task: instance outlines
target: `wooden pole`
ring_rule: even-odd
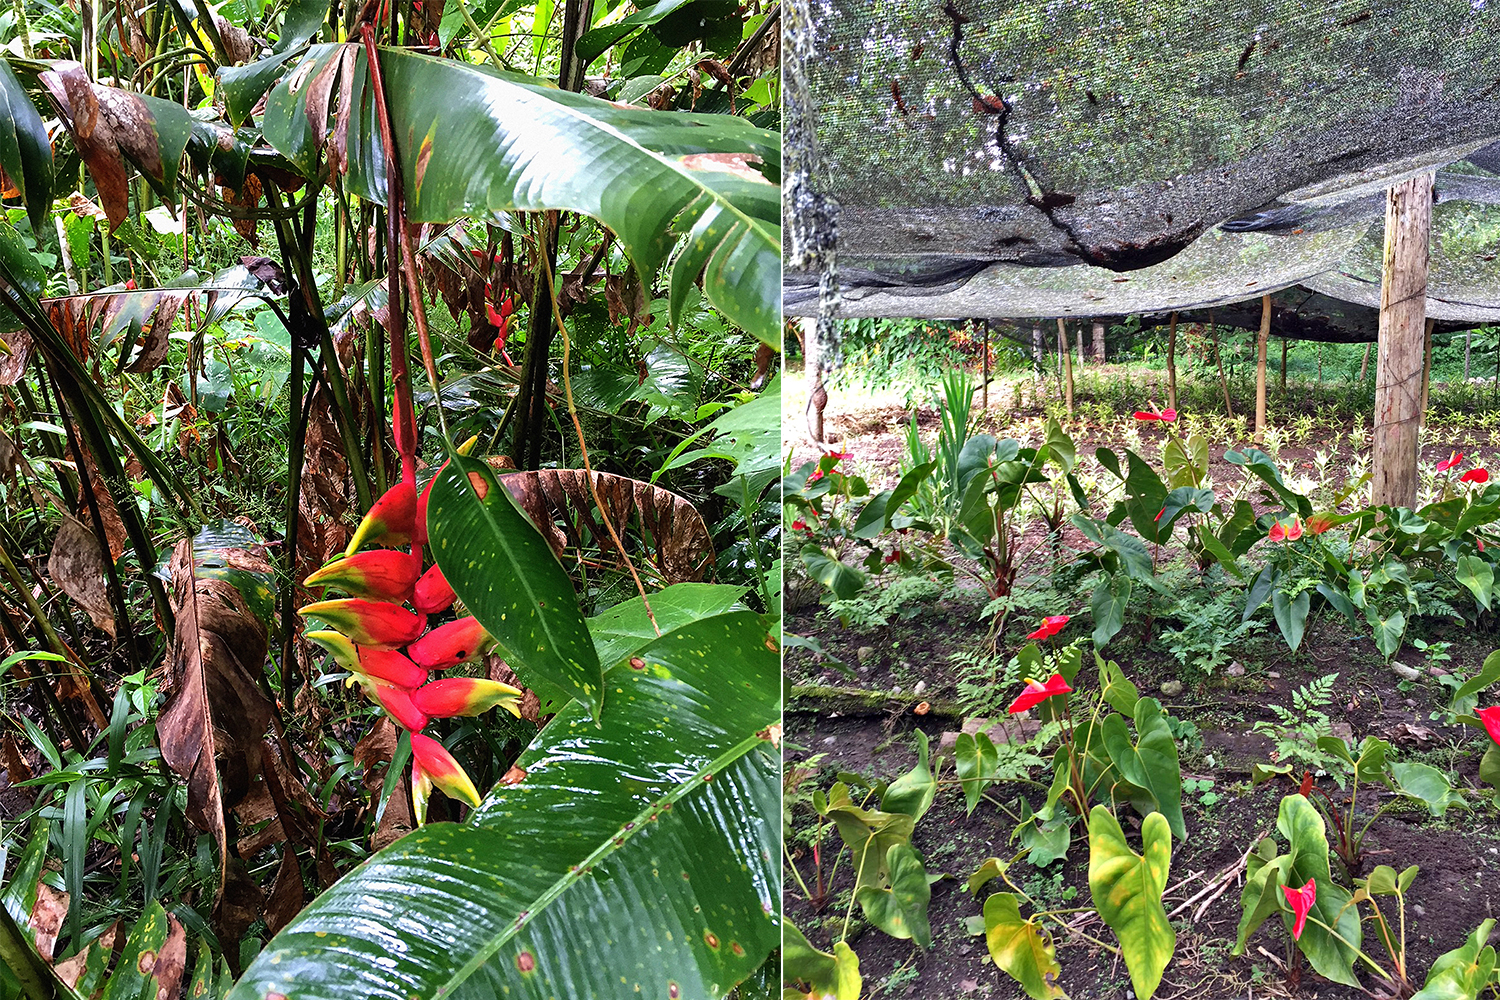
[[[1257,394],[1254,436],[1256,443],[1262,443],[1266,421],[1267,388],[1266,383],[1267,351],[1271,317],[1271,296],[1264,295],[1262,301],[1262,317],[1258,335],[1257,348]]]
[[[1388,188],[1376,373],[1372,500],[1375,505],[1414,507],[1417,493],[1418,436],[1425,337],[1425,298],[1428,270],[1433,174],[1427,173]]]
[[[1472,341],[1472,329],[1465,331],[1464,381],[1468,382],[1470,378],[1470,360]]]
[[[1034,372],[1036,378],[1040,379],[1043,375],[1043,338],[1040,324],[1034,324],[1032,331],[1032,337]]]
[[[800,321],[803,327],[804,373],[811,381],[806,412],[808,431],[815,444],[821,446],[824,439],[824,410],[827,400],[827,393],[823,383],[822,361],[816,319],[806,318]]]
[[[1059,351],[1063,366],[1065,385],[1065,402],[1067,414],[1071,417],[1074,412],[1074,381],[1071,354],[1067,349],[1067,338],[1064,319],[1057,319],[1059,342]]]
[[[1223,365],[1221,352],[1219,343],[1217,339],[1216,328],[1212,313],[1210,313],[1210,332],[1218,374],[1224,398],[1226,416],[1232,420],[1234,416],[1230,393]]]
[[[1368,367],[1372,345],[1367,343],[1364,351],[1359,378],[1362,384],[1366,379],[1368,372]]]
[[[1079,363],[1079,369],[1082,370],[1085,366],[1085,341],[1083,327],[1080,326],[1077,333],[1077,343]]]
[[[1289,339],[1284,336],[1280,339],[1282,344],[1281,356],[1280,379],[1280,391],[1284,399],[1286,391],[1287,379],[1287,360],[1289,343]]]
[[[1432,336],[1435,323],[1434,319],[1430,318],[1425,319],[1424,340],[1424,354],[1422,392],[1422,397],[1420,413],[1420,421],[1425,422],[1429,401],[1433,351],[1433,340]]]
[[[1106,358],[1105,325],[1101,322],[1095,321],[1092,325],[1093,353],[1096,361],[1101,364],[1105,362]]]
[[[1177,336],[1177,311],[1172,311],[1170,319],[1167,360],[1169,407],[1175,410],[1177,406],[1177,383],[1175,361],[1175,352]]]
[[[987,317],[983,321],[983,352],[982,367],[983,371],[982,404],[984,410],[988,411],[988,391],[990,379],[990,321]]]

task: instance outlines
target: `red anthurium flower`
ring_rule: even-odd
[[[1137,411],[1133,414],[1134,418],[1140,421],[1154,421],[1175,422],[1178,414],[1174,407],[1159,411],[1155,410],[1147,411]]]
[[[1007,709],[1011,715],[1028,710],[1041,702],[1055,695],[1067,693],[1073,691],[1061,674],[1055,674],[1044,684],[1028,679],[1026,688]]]
[[[431,790],[434,785],[450,797],[461,800],[476,808],[480,803],[480,795],[465,771],[440,743],[413,731],[411,737],[413,764],[413,790],[412,794],[415,817],[419,825],[425,822],[426,809]]]
[[[387,547],[405,544],[411,541],[417,509],[417,496],[414,486],[410,483],[402,481],[393,486],[375,502],[362,520],[346,550],[346,555],[352,556],[367,542],[378,542]]]
[[[415,584],[412,604],[422,614],[437,614],[448,609],[455,602],[456,595],[437,565],[433,565]]]
[[[840,461],[853,458],[853,453],[833,451],[825,452],[825,457],[833,459],[837,462]]]
[[[1278,521],[1273,524],[1268,534],[1268,539],[1273,542],[1278,542],[1283,541],[1286,537],[1286,530],[1282,524]]]
[[[1173,408],[1168,408],[1162,411],[1161,416],[1162,421],[1167,422],[1175,422],[1178,415],[1177,411]]]
[[[319,602],[301,608],[299,614],[319,618],[341,632],[357,645],[392,649],[407,645],[421,636],[426,626],[426,617],[417,615],[396,604],[352,598]]]
[[[1483,540],[1484,539],[1476,538],[1476,542],[1477,546],[1479,552],[1485,552],[1485,544]]]
[[[1027,636],[1028,640],[1047,639],[1059,633],[1070,619],[1068,615],[1058,615],[1045,618],[1041,626],[1035,631]]]
[[[1162,419],[1161,414],[1145,411],[1136,411],[1133,415],[1136,420],[1143,421],[1156,421]]]
[[[519,699],[524,692],[512,686],[492,680],[462,677],[455,677],[431,681],[413,692],[411,698],[417,709],[433,718],[445,718],[457,716],[476,716],[493,707],[502,707],[516,717],[520,718]]]
[[[1153,519],[1153,522],[1159,522],[1165,513],[1166,509],[1164,506]]]
[[[1441,461],[1436,464],[1436,471],[1441,472],[1446,472],[1461,462],[1465,454],[1454,451],[1448,460]]]
[[[889,553],[884,557],[883,562],[887,564],[898,562],[902,559],[902,551],[898,549]]]
[[[382,682],[369,681],[366,689],[367,693],[373,692],[376,699],[398,724],[414,733],[425,727],[429,720],[429,716],[414,705],[411,690]]]
[[[1332,518],[1327,514],[1320,513],[1312,515],[1306,523],[1306,527],[1308,532],[1313,535],[1318,535],[1332,527]]]
[[[493,645],[494,641],[474,617],[465,617],[436,628],[411,644],[407,651],[412,660],[420,666],[430,670],[447,668],[476,658]]]
[[[1500,745],[1500,706],[1494,706],[1477,711],[1476,714],[1483,724],[1488,734],[1494,742]]]
[[[1476,468],[1464,473],[1460,478],[1460,482],[1480,484],[1486,483],[1489,479],[1489,474],[1486,469],[1480,468]]]
[[[1310,879],[1301,889],[1294,890],[1285,886],[1281,887],[1289,906],[1295,915],[1293,934],[1294,940],[1299,939],[1304,927],[1307,915],[1316,901],[1316,885],[1314,879]]]
[[[135,279],[127,279],[127,280],[124,286],[126,290],[136,290],[138,286],[134,280]]]
[[[1303,534],[1303,525],[1297,517],[1294,517],[1291,528],[1286,531],[1286,539],[1294,541],[1301,538]]]
[[[791,523],[791,528],[796,531],[805,531],[809,530],[806,521],[801,519],[796,519]]]
[[[344,557],[316,571],[303,582],[306,587],[332,586],[354,596],[380,601],[399,603],[409,598],[421,572],[421,558],[413,554],[390,549],[375,549]]]

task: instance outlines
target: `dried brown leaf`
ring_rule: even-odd
[[[114,614],[107,590],[105,558],[94,532],[73,517],[65,515],[51,551],[47,569],[55,583],[88,613],[95,626],[114,638],[116,634]]]
[[[284,849],[277,876],[266,905],[265,920],[271,933],[276,934],[292,920],[302,908],[306,902],[305,886],[293,846],[289,843]]]
[[[43,881],[37,884],[37,894],[30,916],[29,927],[33,934],[36,950],[43,959],[51,961],[58,934],[68,909],[69,895],[55,891]]]

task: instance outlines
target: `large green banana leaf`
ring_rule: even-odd
[[[769,727],[779,720],[779,658],[759,616],[737,611],[670,631],[605,673],[608,696],[599,725],[581,702],[570,703],[543,731],[465,825],[431,824],[384,849],[321,896],[266,947],[231,993],[231,1000],[260,1000],[279,993],[293,1000],[392,998],[720,997],[757,968],[779,941],[778,762]]]
[[[700,273],[707,298],[734,322],[769,343],[780,343],[780,137],[734,116],[657,112],[558,90],[535,79],[399,49],[382,49],[380,59],[402,172],[408,218],[414,222],[445,222],[464,216],[494,218],[504,211],[561,209],[589,214],[613,231],[647,281],[681,242],[671,274],[669,299],[675,320]],[[314,176],[325,144],[347,162],[346,189],[379,204],[386,202],[386,171],[363,50],[355,44],[316,46],[269,94],[263,125],[264,138],[306,176]]]

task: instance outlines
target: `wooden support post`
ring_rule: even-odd
[[[824,410],[827,400],[827,391],[823,384],[822,361],[816,319],[806,318],[800,321],[803,327],[804,373],[809,380],[809,395],[806,412],[809,435],[817,446],[821,447],[824,440]]]
[[[1267,350],[1272,308],[1270,295],[1264,295],[1262,301],[1262,317],[1257,339],[1257,389],[1256,412],[1254,431],[1254,440],[1258,443],[1262,443],[1266,421],[1266,413],[1267,391],[1266,382]]]
[[[1232,420],[1234,416],[1230,393],[1222,360],[1221,348],[1217,339],[1215,322],[1212,313],[1210,313],[1210,336],[1212,341],[1215,360],[1224,400],[1226,416]]]
[[[1167,355],[1168,391],[1168,406],[1175,410],[1177,406],[1177,383],[1175,361],[1175,352],[1177,336],[1177,311],[1172,311],[1170,321]]]
[[[1092,326],[1093,352],[1096,362],[1103,364],[1106,360],[1105,325],[1101,322],[1095,321]]]
[[[1418,437],[1421,415],[1425,301],[1428,270],[1433,174],[1426,173],[1388,188],[1376,373],[1372,500],[1375,505],[1415,507],[1417,488]]]
[[[1043,375],[1043,338],[1040,324],[1034,324],[1032,330],[1032,337],[1034,372],[1035,378],[1040,379]]]
[[[1282,344],[1281,356],[1280,379],[1280,391],[1284,399],[1286,391],[1287,381],[1287,360],[1289,343],[1289,339],[1284,336],[1280,339]]]
[[[983,321],[983,350],[982,369],[983,373],[982,392],[982,405],[984,410],[988,411],[988,392],[990,380],[990,321],[987,317]]]
[[[1079,364],[1080,371],[1085,367],[1085,343],[1083,327],[1080,325],[1077,334],[1077,344]]]
[[[1074,411],[1074,385],[1073,370],[1071,362],[1071,354],[1067,349],[1067,338],[1064,320],[1060,317],[1057,321],[1059,344],[1059,352],[1063,367],[1065,387],[1065,401],[1066,411],[1071,418]]]
[[[1435,321],[1430,317],[1425,320],[1424,341],[1424,357],[1422,383],[1422,398],[1420,412],[1420,422],[1425,423],[1429,403],[1433,350],[1433,332]]]
[[[1470,362],[1472,342],[1472,328],[1465,331],[1464,381],[1467,383],[1470,378]]]
[[[1372,344],[1367,343],[1364,352],[1359,377],[1361,384],[1365,381],[1367,377]]]

